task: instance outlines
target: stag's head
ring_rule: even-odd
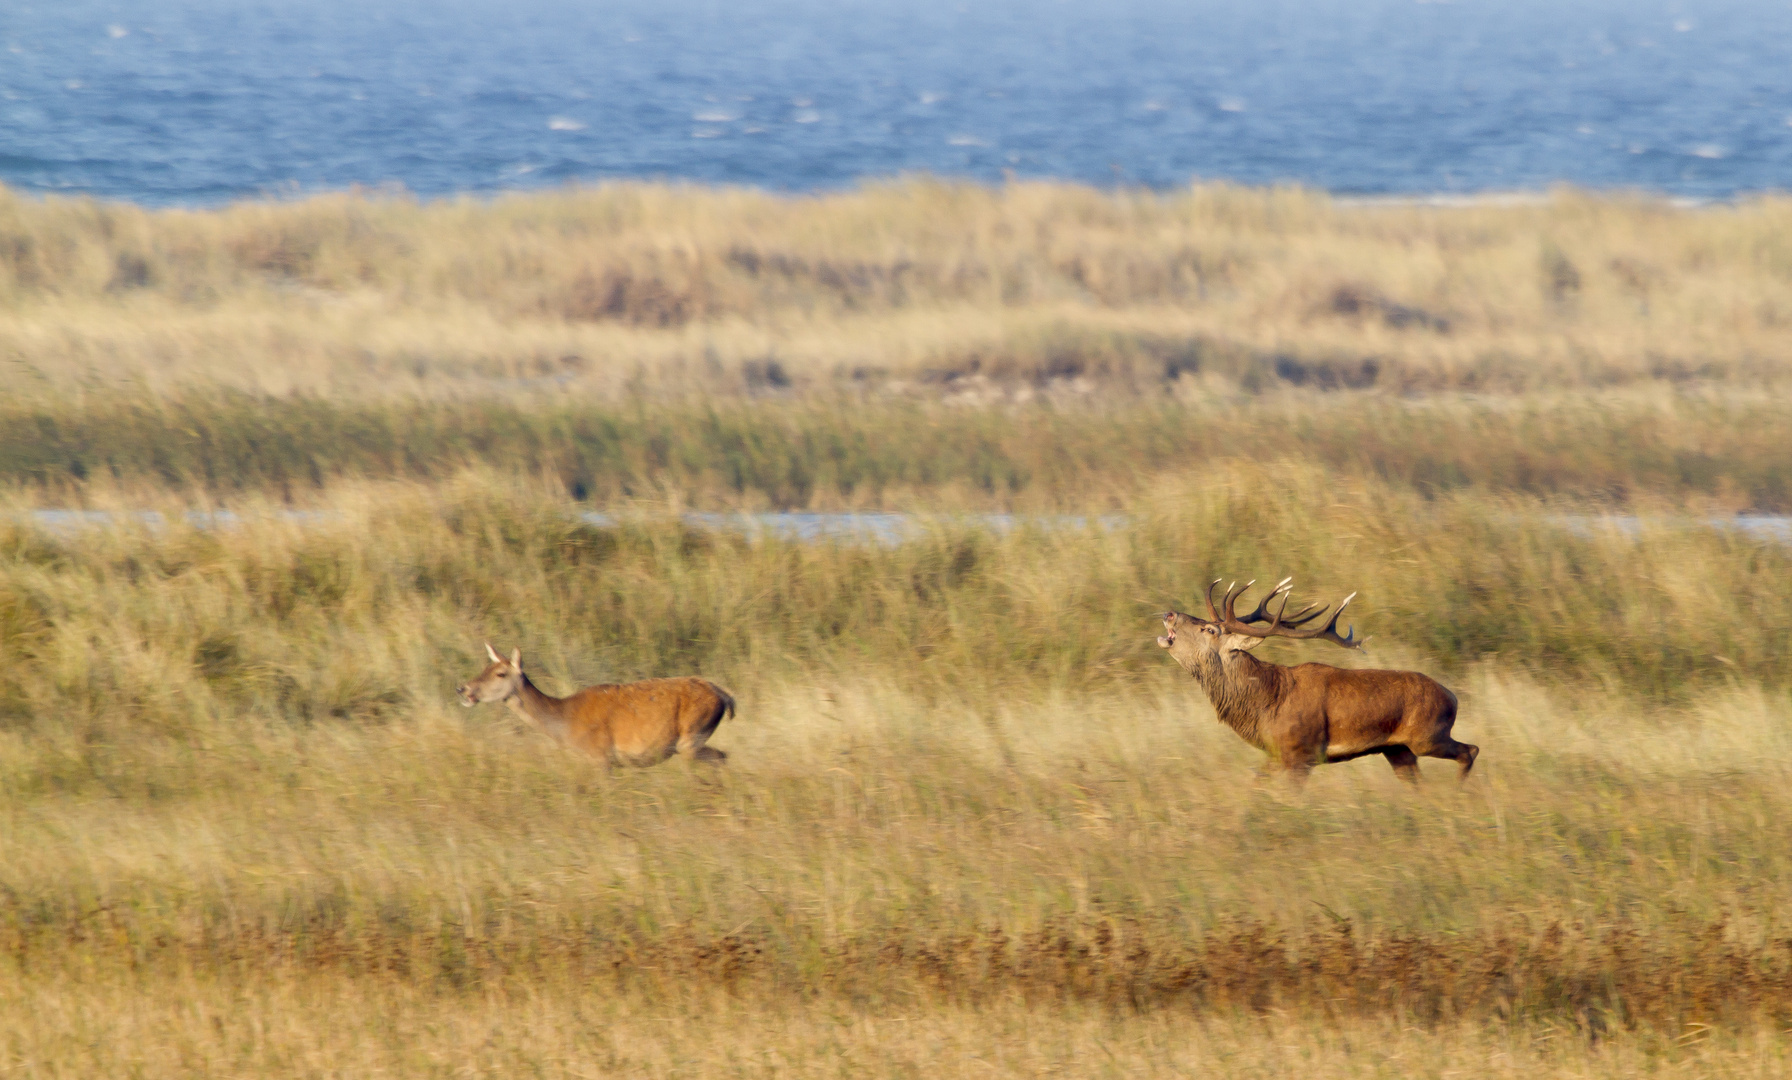
[[[1180,612],[1171,611],[1162,613],[1165,633],[1156,640],[1181,667],[1193,674],[1211,670],[1223,663],[1226,653],[1249,650],[1260,643],[1260,639],[1224,632],[1218,623]]]
[[[1240,617],[1234,609],[1238,600],[1255,582],[1230,587],[1217,607],[1213,595],[1218,579],[1207,588],[1206,599],[1210,620],[1174,611],[1160,613],[1166,632],[1156,640],[1182,668],[1198,676],[1222,667],[1230,655],[1252,650],[1270,637],[1321,638],[1350,649],[1360,647],[1361,639],[1355,638],[1353,628],[1342,637],[1336,631],[1336,621],[1355,593],[1338,605],[1323,626],[1306,627],[1326,613],[1326,605],[1309,605],[1291,615],[1286,611],[1292,579],[1284,579],[1261,600],[1254,611]]]
[[[515,648],[508,659],[500,657],[487,642],[485,647],[491,661],[478,676],[456,689],[463,705],[470,707],[483,702],[505,701],[519,692],[523,676],[520,652],[520,648]]]

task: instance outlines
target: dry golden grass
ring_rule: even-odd
[[[1180,402],[1087,408],[970,408],[923,402],[740,401],[602,406],[580,401],[344,402],[201,393],[167,401],[112,394],[48,403],[0,402],[0,481],[42,502],[76,505],[166,499],[311,502],[341,481],[372,478],[445,482],[469,468],[518,473],[600,506],[645,497],[702,508],[873,509],[1083,511],[1116,506],[1172,478],[1231,474],[1240,461],[1324,468],[1333,483],[1378,482],[1433,495],[1467,492],[1560,499],[1570,512],[1591,507],[1712,514],[1792,511],[1792,468],[1781,433],[1792,425],[1792,401],[1770,391],[1677,392],[1656,387],[1494,398],[1448,395],[1404,399],[1373,393],[1218,394]]]
[[[168,984],[160,1001],[131,986],[52,991],[31,1005],[30,1021],[0,1034],[0,1053],[11,1068],[42,1076],[132,1075],[145,1077],[274,1076],[812,1077],[1189,1076],[1360,1078],[1488,1078],[1783,1077],[1791,1066],[1783,1036],[1694,1028],[1682,1038],[1589,1042],[1564,1026],[1511,1031],[1465,1025],[1429,1030],[1385,1020],[1296,1025],[1279,1016],[1120,1015],[1094,1008],[1035,1009],[1007,1002],[978,1007],[912,1003],[879,1014],[757,1002],[715,993],[672,1007],[581,994],[573,1004],[546,994],[436,996],[406,987],[300,977],[247,988],[194,979]]]
[[[721,1073],[1222,1072],[1230,1075],[1480,1073],[1771,1075],[1784,1065],[1792,1006],[1792,861],[1779,824],[1792,815],[1792,711],[1776,646],[1792,624],[1772,587],[1791,556],[1774,543],[1678,527],[1582,535],[1521,502],[1431,504],[1389,488],[1330,489],[1324,472],[1257,470],[1168,487],[1126,505],[1126,526],[990,535],[950,522],[902,548],[796,545],[687,530],[646,506],[615,530],[576,525],[546,493],[491,475],[433,487],[339,487],[322,521],[250,520],[238,528],[7,533],[0,609],[0,989],[7,1065],[36,1073]],[[1319,595],[1360,585],[1376,662],[1436,671],[1463,696],[1461,735],[1485,747],[1473,781],[1460,789],[1439,770],[1414,794],[1377,761],[1321,769],[1303,795],[1251,780],[1258,755],[1233,737],[1151,643],[1150,608],[1193,593],[1209,571],[1297,572]],[[714,740],[732,756],[719,776],[672,767],[605,775],[497,710],[459,710],[450,687],[478,669],[482,636],[519,646],[547,689],[680,669],[718,678],[742,703]]]
[[[1539,204],[1439,207],[1342,204],[1312,191],[1204,186],[1165,195],[1029,183],[990,188],[911,179],[825,196],[783,197],[747,191],[620,183],[548,194],[422,203],[398,196],[350,194],[205,211],[161,211],[56,199],[39,201],[0,192],[0,346],[13,392],[51,397],[120,385],[164,392],[210,384],[274,394],[410,395],[575,394],[608,398],[749,392],[912,393],[972,400],[1083,396],[1097,389],[1151,395],[1179,386],[1369,386],[1397,390],[1562,388],[1648,381],[1782,383],[1792,351],[1792,203],[1768,197],[1731,206],[1679,209],[1646,199],[1557,193]]]
[[[1785,700],[1746,692],[1719,693],[1689,720],[1616,699],[1583,706],[1490,672],[1465,681],[1466,728],[1493,759],[1465,791],[1437,780],[1415,797],[1375,762],[1323,770],[1300,799],[1250,784],[1251,755],[1167,674],[1160,694],[1078,696],[991,715],[926,705],[889,686],[766,686],[718,740],[734,754],[729,774],[709,784],[677,768],[612,777],[495,716],[426,708],[378,729],[331,723],[297,731],[247,717],[222,718],[181,745],[147,740],[81,750],[7,742],[0,756],[37,791],[8,783],[1,932],[8,1064],[31,1072],[274,1075],[327,1071],[612,1073],[889,1071],[1204,1069],[1258,1076],[1303,1060],[1321,1076],[1472,1070],[1610,1076],[1693,1067],[1773,1075],[1783,1066],[1792,952],[1787,933]]]
[[[1777,1076],[1792,1072],[1792,698],[1792,545],[1699,522],[1704,513],[1792,508],[1782,389],[1792,348],[1792,203],[1776,198],[1695,210],[1562,191],[1533,206],[1348,206],[1312,192],[1205,187],[1159,195],[1027,183],[989,189],[915,180],[809,198],[638,184],[429,205],[376,194],[170,212],[0,198],[0,1068],[36,1075],[694,1075]],[[1275,644],[1272,659],[1419,667],[1456,689],[1481,762],[1462,788],[1439,768],[1413,793],[1376,760],[1319,770],[1304,794],[1252,780],[1256,760],[1152,643],[1151,610],[1194,604],[1209,575],[1290,575],[1315,599],[1355,590],[1370,656]],[[544,689],[662,674],[705,674],[741,700],[714,742],[732,756],[719,776],[672,767],[609,776],[494,708],[460,711],[450,689],[478,669],[483,638],[518,647]],[[903,546],[789,543],[680,524],[688,507],[883,507],[938,515]],[[45,532],[25,519],[43,504],[161,511],[173,525]],[[951,512],[992,508],[1115,517],[995,535]],[[180,525],[182,511],[226,501],[241,523],[212,531]],[[1587,508],[1639,511],[1633,526],[1598,525]],[[595,504],[621,523],[601,528],[573,518]]]

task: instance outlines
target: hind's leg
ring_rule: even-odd
[[[711,726],[705,729],[690,731],[678,740],[675,750],[693,762],[707,762],[713,764],[720,764],[726,760],[727,755],[723,752],[706,745],[708,738],[715,728]]]
[[[1393,746],[1384,751],[1385,756],[1399,778],[1409,783],[1416,784],[1420,779],[1417,756],[1405,746]]]
[[[700,761],[718,765],[726,761],[727,755],[723,752],[709,747],[705,744],[713,734],[728,711],[729,705],[719,703],[703,720],[687,728],[677,742],[676,750],[694,762]]]

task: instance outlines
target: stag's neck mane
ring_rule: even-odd
[[[1241,650],[1212,656],[1208,663],[1191,668],[1191,673],[1210,699],[1219,719],[1252,745],[1263,746],[1259,730],[1259,720],[1277,705],[1284,692],[1286,669],[1274,664],[1260,661]]]

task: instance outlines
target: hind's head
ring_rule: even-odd
[[[470,707],[483,702],[505,701],[519,693],[523,677],[520,648],[513,649],[509,659],[501,657],[487,642],[485,647],[491,661],[478,676],[456,689],[463,705]]]

